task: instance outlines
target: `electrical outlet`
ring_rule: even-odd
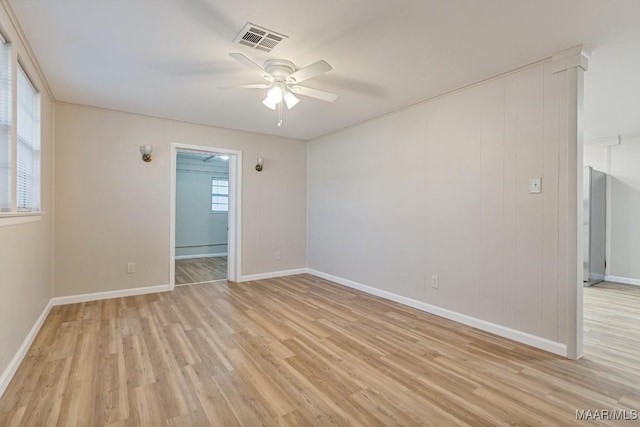
[[[136,269],[136,267],[135,263],[131,262],[129,263],[127,263],[127,272],[128,274],[132,274],[135,273]]]
[[[434,275],[432,276],[431,277],[431,287],[437,289],[439,288],[439,276],[435,275]]]
[[[279,250],[278,250],[276,251],[275,252],[275,260],[280,260],[281,258],[281,254]]]

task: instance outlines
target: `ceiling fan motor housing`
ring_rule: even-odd
[[[276,81],[284,81],[288,76],[296,71],[295,65],[293,62],[281,59],[269,59],[265,61],[264,66],[265,71],[275,78]]]

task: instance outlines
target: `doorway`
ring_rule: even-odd
[[[640,216],[640,125],[637,119],[637,112],[640,107],[640,85],[636,84],[640,66],[637,56],[628,52],[637,52],[640,42],[640,33],[636,32],[604,42],[592,54],[584,82],[584,130],[583,163],[586,173],[583,184],[585,192],[585,209],[599,196],[598,209],[591,207],[591,215],[600,213],[599,230],[593,227],[593,216],[585,216],[583,224],[592,228],[592,237],[585,242],[585,283],[594,285],[584,288],[584,354],[590,360],[625,368],[629,373],[637,370],[637,361],[640,356],[640,285],[640,228],[638,220]],[[596,189],[597,179],[601,188]]]
[[[172,147],[171,160],[171,189],[170,286],[210,282],[220,280],[236,281],[240,274],[239,238],[240,234],[240,178],[241,152],[236,150],[173,143]]]
[[[594,285],[584,288],[584,352],[589,359],[608,364],[614,363],[619,366],[624,366],[631,370],[636,369],[635,362],[640,356],[640,328],[637,323],[640,315],[640,269],[636,261],[640,252],[640,228],[636,225],[640,213],[640,135],[617,135],[589,141],[584,145],[584,162],[586,174],[584,182],[586,207],[591,202],[591,214],[585,213],[585,226],[591,226],[593,236],[584,243],[585,253],[590,255],[584,262],[592,267],[585,270],[585,285]],[[599,232],[593,226],[594,216],[600,210]],[[594,267],[594,256],[602,263]]]

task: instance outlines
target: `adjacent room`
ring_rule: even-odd
[[[227,279],[228,216],[229,208],[229,155],[192,152],[181,152],[177,154],[176,173],[176,209],[175,228],[176,232],[175,261],[175,285],[181,285],[215,281]]]
[[[612,425],[640,420],[640,257],[640,121],[640,3],[636,0],[541,0],[533,2],[422,0],[225,2],[221,0],[52,1],[0,0],[0,426],[213,426]]]
[[[584,307],[585,353],[593,360],[602,360],[609,364],[635,369],[634,363],[640,356],[640,329],[637,322],[640,317],[640,228],[636,220],[640,215],[640,134],[632,119],[637,113],[637,85],[629,70],[637,70],[640,65],[640,56],[624,54],[635,51],[640,42],[640,33],[621,36],[603,45],[592,53],[590,70],[585,75],[585,118],[583,164],[583,209]]]

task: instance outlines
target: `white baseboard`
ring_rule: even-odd
[[[640,286],[640,279],[627,278],[623,277],[615,276],[605,276],[604,279],[606,281],[615,282],[625,284]]]
[[[460,323],[506,338],[538,348],[567,358],[567,348],[565,344],[553,341],[476,318],[406,297],[336,276],[311,269],[307,269],[307,273],[355,289],[399,303]]]
[[[301,269],[296,269],[281,271],[262,273],[250,275],[242,275],[239,281],[242,282],[252,281],[273,278],[294,275],[307,273],[309,271],[305,268],[299,268]]]
[[[175,259],[178,260],[191,259],[202,258],[223,257],[228,255],[228,253],[224,252],[226,253],[215,253],[203,254],[189,255],[185,255],[175,256]]]
[[[52,306],[51,299],[47,304],[29,332],[25,338],[22,344],[0,377],[0,397],[2,396],[16,372],[23,360],[49,313]]]
[[[56,306],[77,303],[123,297],[140,295],[170,291],[170,285],[156,285],[158,286],[153,286],[101,292],[85,294],[56,297],[52,298],[50,303],[52,306]]]

